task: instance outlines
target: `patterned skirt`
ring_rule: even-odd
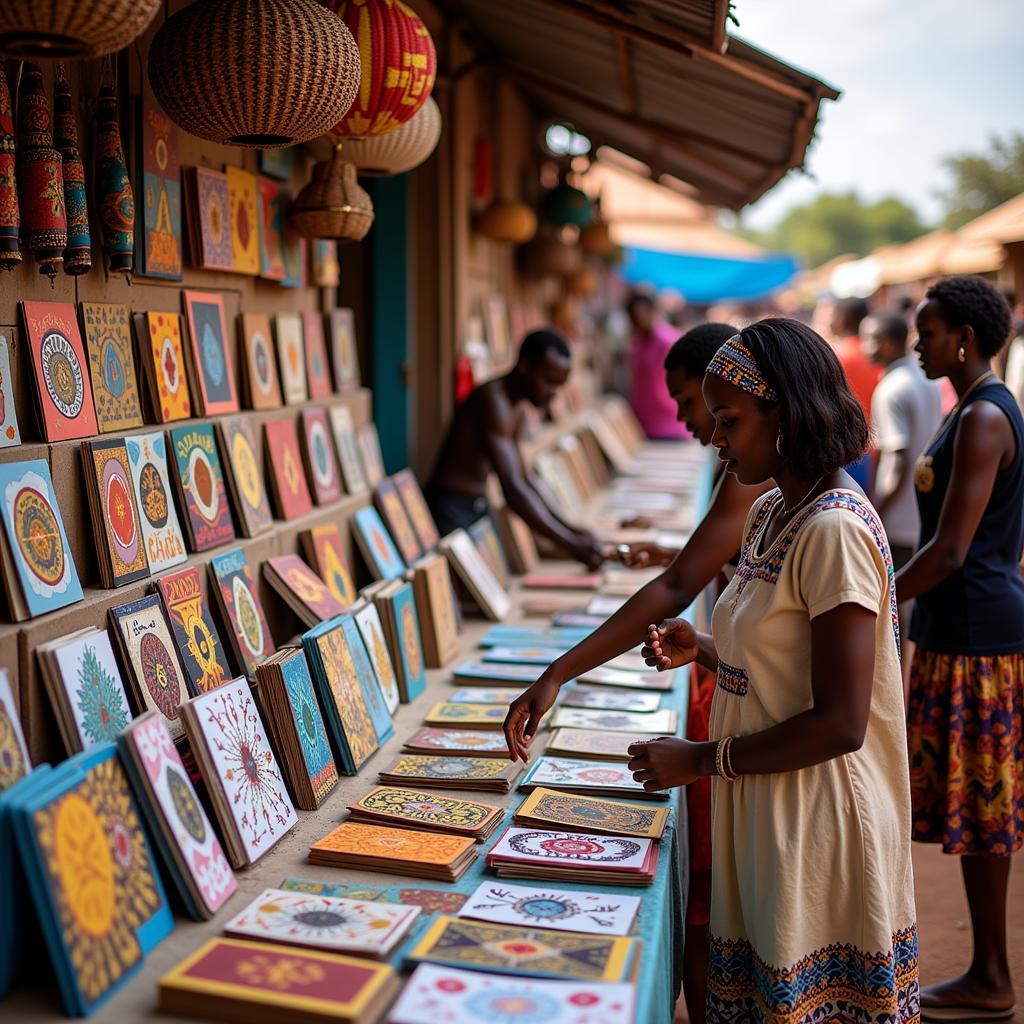
[[[911,667],[908,725],[914,841],[941,842],[946,854],[1008,856],[1024,844],[1024,653],[999,656],[968,656],[940,654],[916,648]]]

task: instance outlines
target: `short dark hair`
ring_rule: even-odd
[[[959,275],[941,279],[927,290],[926,299],[935,301],[939,306],[947,325],[954,328],[969,325],[973,328],[980,352],[985,358],[993,358],[1002,348],[1008,339],[1012,324],[1010,307],[1000,291],[987,281],[975,275]]]
[[[568,343],[562,334],[553,328],[542,328],[529,333],[523,340],[519,349],[518,360],[524,360],[533,366],[542,362],[549,353],[553,353],[558,357],[571,360],[571,351]]]
[[[653,308],[655,304],[655,300],[653,296],[647,292],[638,290],[630,293],[625,305],[627,312],[634,310],[638,306],[647,306]]]
[[[868,427],[862,408],[850,389],[840,363],[833,350],[818,333],[798,320],[774,317],[761,320],[740,332],[740,336],[749,349],[766,381],[778,395],[779,421],[782,451],[800,477],[807,480],[819,478],[857,461],[866,449],[868,441]]]
[[[909,330],[906,318],[897,313],[889,313],[878,314],[874,319],[877,326],[876,333],[882,338],[893,342],[898,345],[905,347],[909,334]]]
[[[856,297],[849,297],[837,300],[836,309],[846,322],[856,327],[870,312],[867,300]]]
[[[714,355],[725,341],[739,333],[738,329],[728,324],[711,322],[702,324],[693,328],[681,336],[669,350],[664,361],[665,372],[681,368],[688,377],[702,378]]]

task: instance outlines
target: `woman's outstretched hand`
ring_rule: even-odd
[[[689,623],[681,619],[669,619],[663,621],[659,626],[651,625],[648,630],[647,642],[641,650],[641,655],[648,666],[654,667],[658,671],[665,671],[689,664],[696,660],[698,653],[698,639],[696,631]]]
[[[503,725],[503,729],[511,759],[526,762],[529,756],[529,746],[544,714],[552,707],[559,692],[559,685],[547,677],[549,673],[545,672],[542,676],[511,703]]]

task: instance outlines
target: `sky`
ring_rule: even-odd
[[[729,31],[843,91],[837,103],[825,101],[806,165],[812,177],[793,171],[765,197],[744,211],[743,223],[760,229],[774,224],[790,208],[811,201],[818,193],[856,190],[869,201],[893,194],[911,203],[929,225],[941,217],[941,203],[934,194],[949,183],[940,162],[944,155],[983,148],[991,134],[1024,129],[1024,1],[1012,0],[732,0],[739,25],[731,24]]]

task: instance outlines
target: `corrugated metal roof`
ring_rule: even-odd
[[[610,144],[647,163],[657,173],[669,173],[695,186],[704,202],[736,209],[758,198],[791,168],[801,166],[813,135],[821,100],[839,97],[832,87],[724,33],[726,5],[722,0],[591,0],[517,0],[513,3],[495,3],[491,0],[449,0],[472,24],[488,53],[533,98],[544,115],[569,121],[599,144]]]

